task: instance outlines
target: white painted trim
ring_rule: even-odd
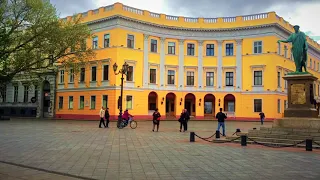
[[[78,108],[79,110],[83,110],[85,106],[85,97],[84,95],[80,95],[79,98],[78,104]],[[81,104],[81,96],[84,97],[84,100],[83,105],[84,105],[83,109],[80,108]]]
[[[127,33],[126,40],[126,46],[123,46],[129,49],[135,49],[136,45],[136,39],[134,34]],[[128,44],[128,36],[131,35],[133,36],[133,42],[134,40],[133,47],[131,48],[129,48],[127,42]]]
[[[74,109],[74,96],[68,96],[68,108],[69,110]],[[72,102],[73,104],[72,103],[73,107],[71,109],[70,107],[70,97],[72,97]]]
[[[129,110],[133,110],[134,108],[133,96],[131,95],[126,95],[125,98],[126,108],[124,110],[128,109]],[[132,107],[129,109],[127,106],[127,97],[130,96],[131,96],[132,101],[131,104],[132,102]]]
[[[107,96],[107,103],[105,108],[108,108],[109,97],[110,96],[106,94],[102,94],[101,97],[101,106],[104,106],[103,101],[103,96]]]
[[[166,86],[176,86],[176,77],[177,79],[176,74],[176,70],[168,69],[166,69],[166,84],[165,82]],[[169,70],[172,71],[174,71],[174,84],[168,84],[168,78],[169,72],[168,74]]]
[[[97,108],[97,100],[96,95],[90,95],[89,99],[90,97],[89,102],[90,102],[89,106],[90,108],[88,109],[92,110],[96,110]],[[95,109],[92,109],[91,102],[92,104],[91,97],[94,96],[95,98]]]
[[[150,64],[149,67],[148,72],[149,70],[148,75],[149,78],[148,79],[148,84],[151,85],[157,85],[158,83],[158,79],[157,81],[158,77],[158,66],[154,67],[150,67]],[[156,77],[156,82],[155,83],[151,83],[150,80],[151,75],[150,71],[151,69],[155,69],[156,71],[156,75],[155,79]],[[160,75],[160,72],[159,73]]]
[[[262,40],[257,40],[253,42],[253,44],[252,54],[257,54],[255,55],[259,54],[263,54],[263,51],[264,47],[263,49],[264,45],[263,47],[264,44]],[[257,42],[261,42],[261,52],[259,53],[255,53],[254,51],[255,47],[254,44]]]

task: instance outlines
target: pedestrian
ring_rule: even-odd
[[[184,133],[186,130],[185,121],[185,117],[186,115],[184,109],[183,109],[179,119],[178,121],[180,122],[180,133],[182,130],[182,125],[184,128]]]
[[[157,125],[157,133],[159,129],[160,118],[161,116],[159,112],[158,113],[158,108],[156,108],[155,111],[152,116],[153,116],[153,130],[152,130],[154,133],[155,125]]]
[[[106,124],[106,128],[110,128],[108,127],[110,114],[109,113],[109,108],[106,108],[105,115]]]
[[[188,111],[186,110],[188,109],[183,110],[185,111],[185,131],[187,131],[188,127],[188,122],[190,119],[190,115]]]
[[[100,118],[99,128],[103,128],[101,126],[101,122],[104,126],[105,128],[106,126],[104,121],[105,113],[104,107],[101,107],[100,112],[99,114]]]
[[[259,113],[261,124],[262,125],[263,125],[265,117],[265,114],[262,112]]]
[[[216,115],[217,120],[218,118],[218,126],[217,131],[221,132],[220,131],[220,127],[222,126],[223,132],[223,136],[227,136],[225,134],[225,119],[228,117],[222,112],[222,108],[220,108],[220,113],[219,111]]]

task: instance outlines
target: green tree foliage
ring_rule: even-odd
[[[0,0],[0,84],[5,84],[18,74],[22,73],[28,74],[45,70],[52,68],[56,62],[67,67],[72,67],[76,70],[76,66],[81,65],[95,56],[92,50],[87,48],[85,43],[86,39],[90,37],[90,31],[87,25],[81,22],[79,17],[75,16],[69,20],[63,20],[58,17],[55,7],[50,4],[49,0]]]

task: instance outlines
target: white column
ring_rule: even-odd
[[[242,39],[238,39],[237,41],[236,39],[237,44],[236,51],[236,88],[239,90],[243,89],[242,88]]]
[[[149,48],[148,43],[149,35],[144,34],[144,54],[143,69],[143,87],[148,87],[148,80],[149,78],[148,74],[149,68],[148,53]]]
[[[203,88],[203,41],[198,41],[198,86],[199,88]]]
[[[222,69],[222,51],[223,53],[222,48],[223,40],[218,40],[218,55],[217,70],[217,86],[218,90],[223,89],[222,88],[222,78],[224,77],[222,73],[223,72]],[[220,86],[220,89],[219,88]]]
[[[179,71],[178,84],[178,88],[181,88],[179,89],[183,88],[184,84],[184,40],[179,40]]]
[[[160,46],[160,71],[159,69],[160,73],[160,87],[163,87],[165,83],[164,80],[165,82],[165,38],[160,38],[161,43]]]

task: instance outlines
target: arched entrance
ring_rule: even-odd
[[[43,108],[42,106],[43,112],[43,117],[49,117],[50,109],[50,95],[51,97],[50,90],[50,84],[46,79],[43,83]]]
[[[196,107],[195,103],[196,99],[194,94],[190,93],[188,93],[185,97],[185,103],[184,108],[188,110],[187,111],[191,114],[189,115],[194,116],[196,115]]]
[[[173,93],[168,93],[166,96],[166,114],[167,118],[169,116],[175,116],[176,106],[175,108],[176,95]]]
[[[158,97],[157,93],[153,92],[150,92],[148,96],[148,109],[149,113],[152,113],[157,107],[157,103]]]
[[[207,94],[206,96],[205,94],[204,101],[204,115],[207,116],[214,116],[215,114],[215,96],[211,94]]]
[[[224,98],[224,110],[225,112],[234,113],[235,111],[235,96],[231,94],[227,94]]]

